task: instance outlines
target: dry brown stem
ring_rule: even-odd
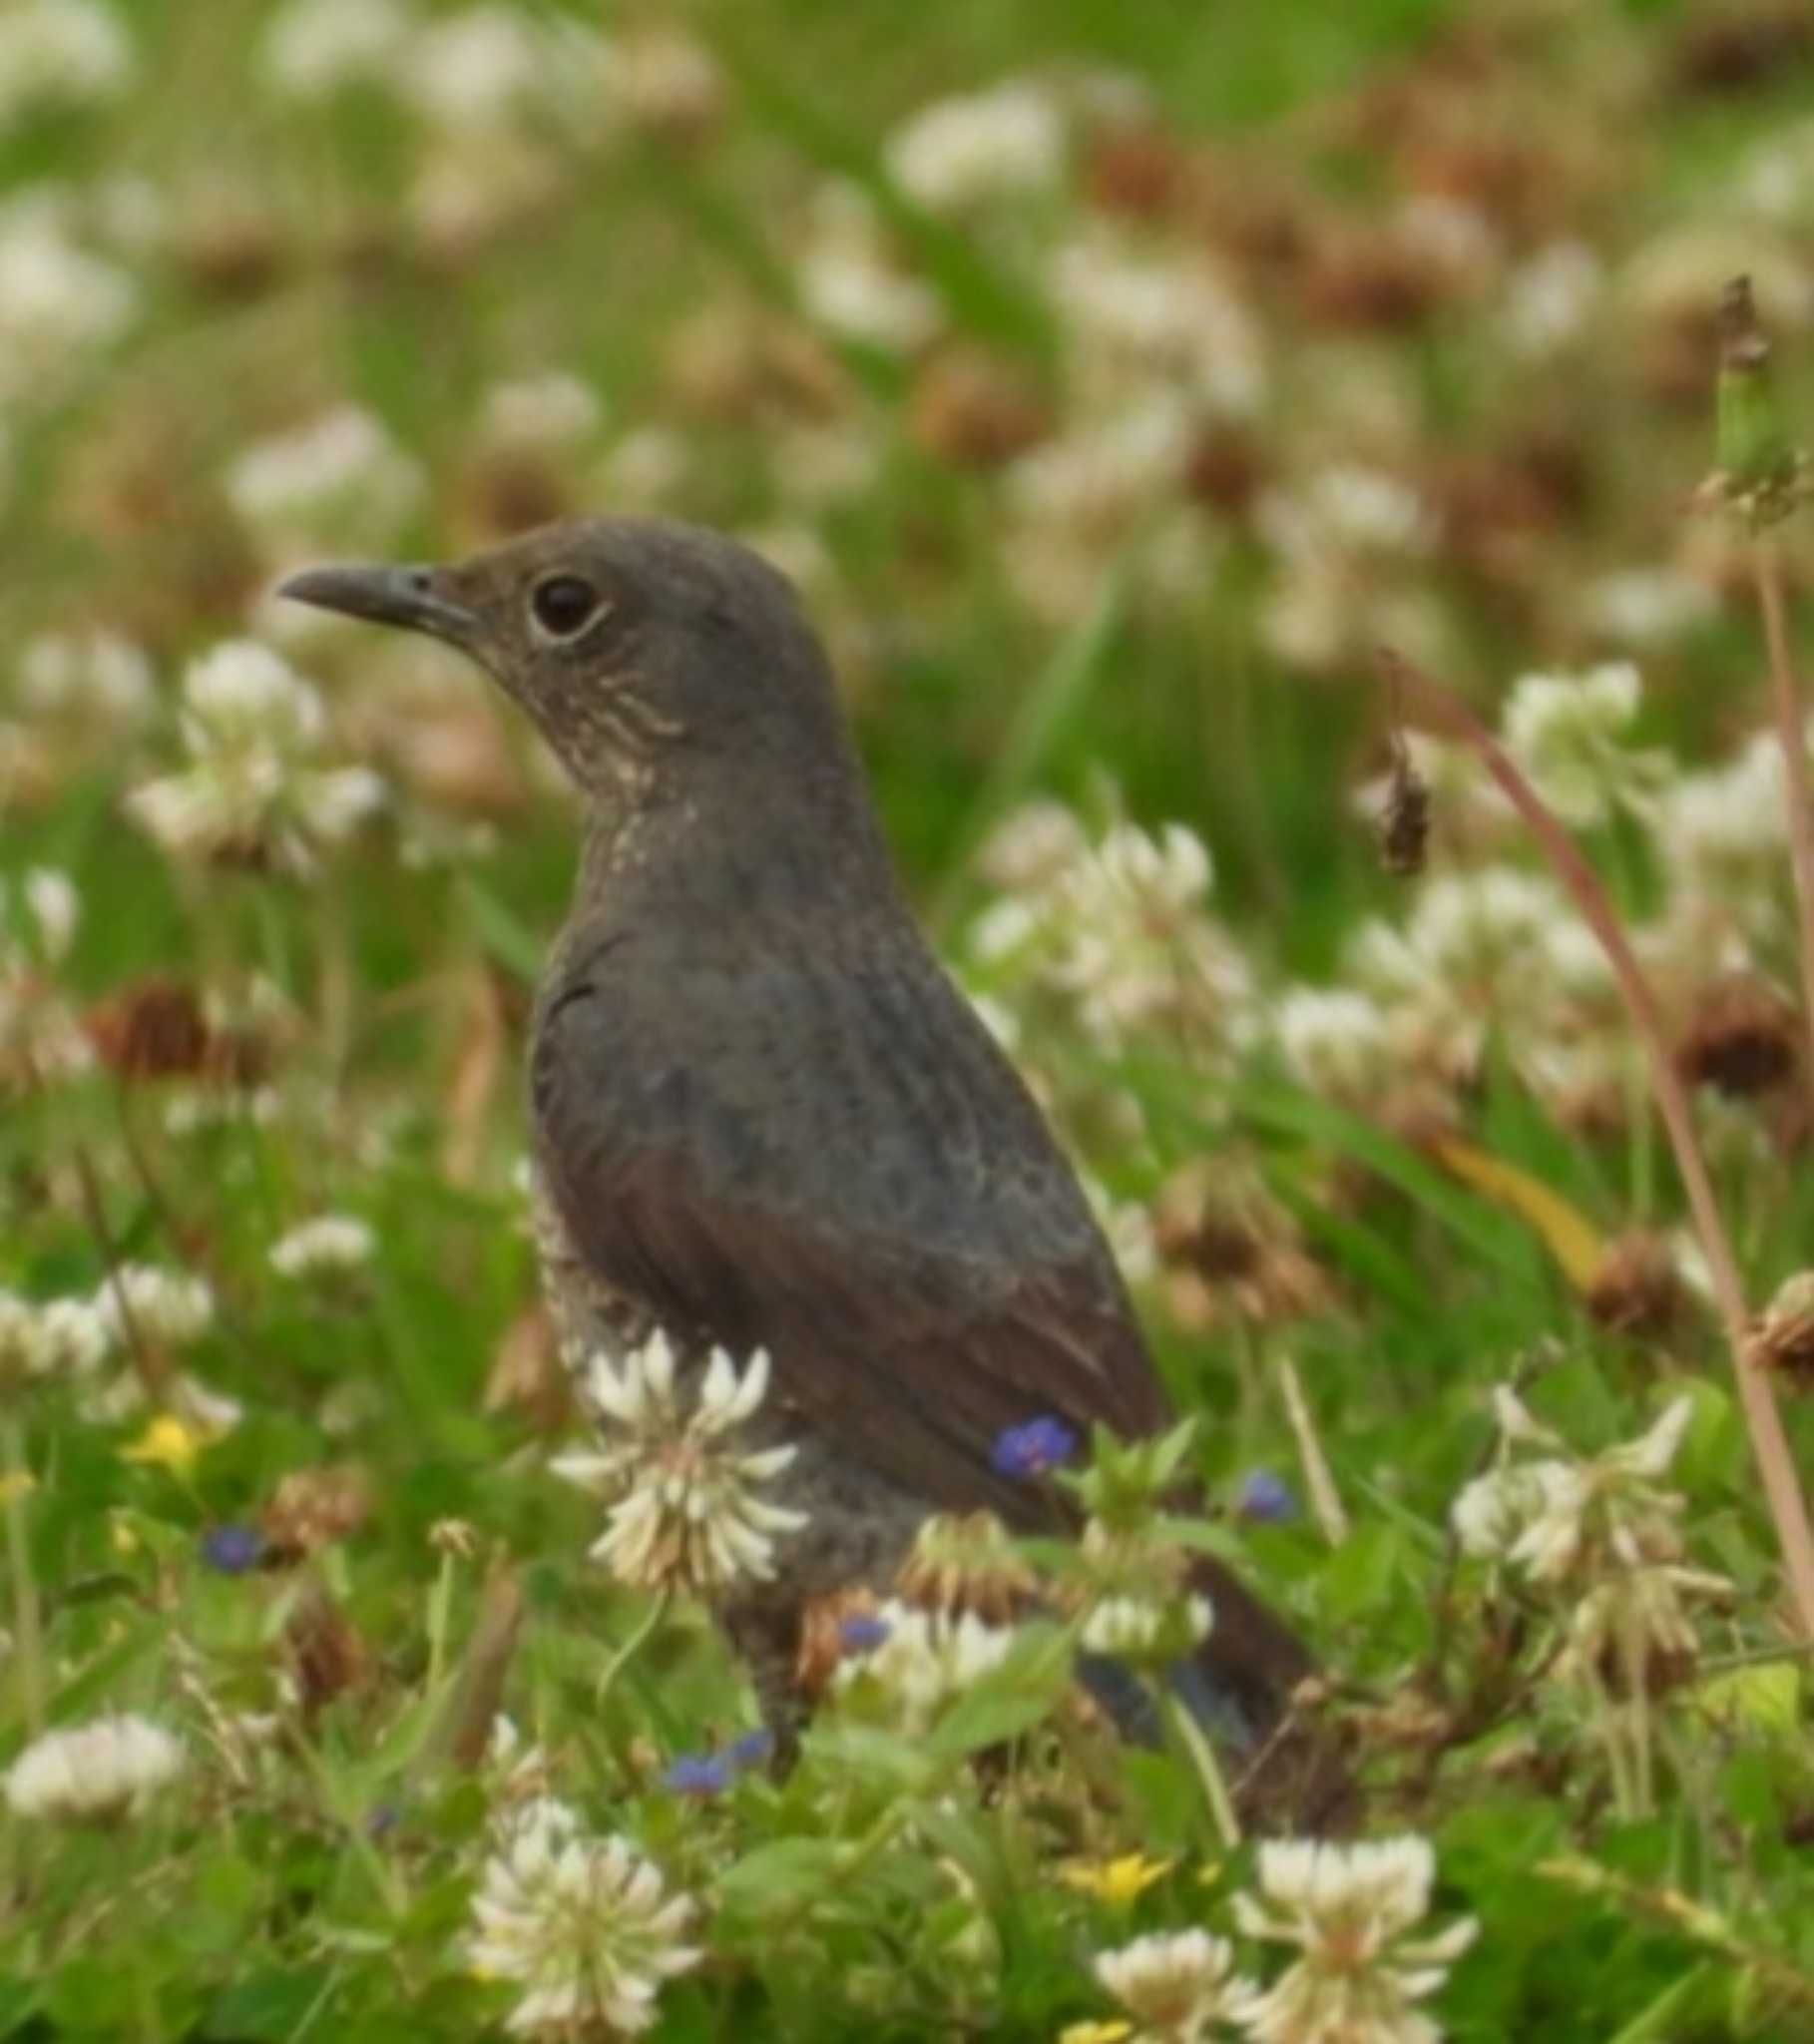
[[[1377,658],[1381,674],[1396,687],[1413,719],[1443,737],[1470,746],[1532,830],[1541,848],[1609,959],[1628,1013],[1650,1063],[1652,1083],[1706,1260],[1730,1347],[1744,1419],[1780,1545],[1798,1630],[1804,1639],[1814,1640],[1814,1537],[1772,1387],[1749,1351],[1750,1317],[1735,1258],[1701,1153],[1685,1088],[1670,1056],[1666,1033],[1653,995],[1597,874],[1491,731],[1457,693],[1419,672],[1398,654],[1383,650]]]

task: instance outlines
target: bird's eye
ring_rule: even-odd
[[[537,584],[531,593],[530,604],[535,623],[549,636],[559,639],[571,639],[591,622],[601,608],[601,597],[592,584],[580,576],[562,573],[548,576]]]

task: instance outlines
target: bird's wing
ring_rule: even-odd
[[[741,1351],[769,1349],[779,1390],[814,1425],[911,1493],[958,1508],[991,1502],[1019,1517],[1027,1494],[992,1471],[991,1451],[1002,1430],[1050,1412],[1083,1432],[1096,1420],[1136,1435],[1164,1422],[1164,1401],[1109,1253],[1068,1167],[1012,1069],[936,969],[911,959],[862,970],[751,965],[738,979],[732,1040],[709,1039],[703,1022],[725,990],[695,985],[677,1003],[671,983],[661,1028],[645,1023],[633,979],[582,973],[543,1009],[532,1066],[539,1147],[552,1194],[577,1250],[610,1284],[649,1305],[664,1322]]]

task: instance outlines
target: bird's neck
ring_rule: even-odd
[[[776,786],[761,772],[717,775],[696,770],[670,782],[655,777],[591,799],[570,924],[593,932],[660,928],[677,939],[694,935],[709,945],[806,939],[830,917],[845,925],[906,913],[866,792],[854,777],[794,775]]]

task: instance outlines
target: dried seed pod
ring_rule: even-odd
[[[1412,877],[1422,872],[1426,861],[1431,822],[1431,791],[1428,783],[1417,769],[1401,732],[1393,730],[1392,755],[1386,795],[1377,826],[1381,860],[1387,871],[1399,877]]]

